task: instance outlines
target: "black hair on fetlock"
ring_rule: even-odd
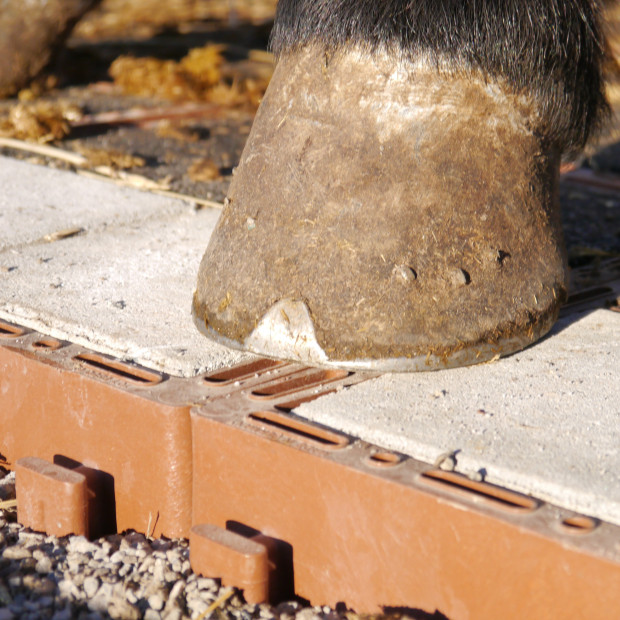
[[[540,103],[545,134],[564,151],[580,150],[608,112],[603,73],[606,47],[601,15],[603,0],[279,0],[271,45],[277,55],[316,42],[331,51],[354,44],[372,51],[380,47],[398,47],[409,56],[429,58],[435,64],[455,71],[475,69],[489,77],[505,81],[515,92],[531,94]]]

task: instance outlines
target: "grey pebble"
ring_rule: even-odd
[[[67,549],[69,553],[77,553],[82,554],[93,553],[97,550],[97,546],[89,541],[83,536],[72,536],[69,540],[67,545]]]
[[[58,586],[60,593],[65,597],[75,600],[80,597],[80,592],[77,586],[69,579],[64,579],[59,582]]]
[[[10,587],[15,589],[19,588],[22,584],[22,576],[18,574],[13,574],[9,576],[7,581],[9,586]]]
[[[209,605],[209,603],[201,599],[188,599],[187,606],[193,617],[199,616],[205,612]]]
[[[90,576],[85,578],[82,586],[84,590],[85,595],[89,598],[93,598],[96,594],[99,588],[100,584],[99,579],[96,577]]]
[[[51,559],[47,556],[46,556],[37,561],[35,568],[36,571],[41,574],[46,574],[52,571],[52,563]]]
[[[19,532],[18,537],[19,542],[27,546],[39,545],[43,543],[45,539],[45,535],[40,533],[23,530]]]
[[[107,610],[107,612],[111,618],[115,619],[130,620],[139,620],[141,616],[139,609],[135,606],[131,604],[123,598],[117,597],[112,600]]]
[[[148,597],[148,603],[151,609],[153,609],[157,611],[161,611],[164,607],[165,601],[164,597],[161,594],[157,593]]]
[[[163,580],[167,583],[172,584],[179,580],[181,577],[181,575],[175,571],[171,571],[169,570],[164,573],[164,578]]]
[[[33,557],[31,551],[24,547],[18,546],[11,546],[4,549],[2,553],[2,558],[9,560],[20,560]]]
[[[122,563],[124,558],[124,555],[120,550],[115,552],[109,557],[109,562],[114,564],[118,563]]]

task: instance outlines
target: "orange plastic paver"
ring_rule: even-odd
[[[194,572],[205,576],[220,577],[223,585],[232,585],[243,590],[246,601],[252,603],[263,603],[269,598],[269,565],[267,549],[263,544],[231,531],[208,524],[193,525],[190,534],[190,560]]]
[[[17,461],[15,469],[16,473],[16,490],[18,498],[18,520],[25,526],[37,531],[42,531],[59,537],[71,534],[88,536],[88,514],[87,481],[84,475],[53,464],[36,457],[26,457]]]
[[[345,437],[325,441],[324,429],[287,415],[276,421],[260,409],[227,414],[209,404],[191,411],[194,462],[193,523],[210,523],[222,528],[260,532],[291,547],[295,593],[317,605],[344,603],[359,612],[376,612],[386,607],[416,608],[431,614],[437,611],[452,619],[471,619],[576,617],[609,618],[610,610],[620,609],[620,528],[571,513],[526,496],[454,473],[435,470],[422,463]]]

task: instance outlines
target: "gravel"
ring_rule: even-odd
[[[238,591],[204,616],[210,605],[230,592],[230,588],[222,588],[218,580],[201,577],[192,572],[189,561],[189,545],[186,539],[153,539],[133,531],[107,536],[91,542],[82,536],[66,536],[61,538],[31,531],[17,523],[15,509],[0,510],[0,620],[75,620],[123,619],[174,620],[213,618],[220,620],[345,620],[345,615],[326,608],[304,606],[295,601],[276,606],[246,604]],[[13,499],[15,495],[14,474],[0,469],[0,502]]]

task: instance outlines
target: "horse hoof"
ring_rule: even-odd
[[[0,12],[0,97],[9,97],[27,85],[49,64],[77,21],[100,0],[38,0],[35,6],[22,0],[3,0]]]
[[[544,335],[555,321],[567,287],[567,269],[560,223],[558,193],[560,154],[539,130],[537,104],[472,71],[465,75],[441,71],[383,51],[367,52],[358,47],[329,54],[314,45],[281,56],[233,179],[228,200],[201,264],[193,307],[196,324],[207,336],[227,345],[274,357],[327,366],[387,371],[425,370],[478,363],[520,350]]]
[[[281,58],[231,185],[228,202],[201,264],[194,306],[196,321],[207,335],[227,345],[274,357],[354,369],[419,370],[471,364],[520,350],[545,334],[553,324],[566,293],[567,274],[558,206],[559,153],[549,149],[535,127],[536,110],[526,98],[508,94],[480,78],[447,76],[385,55],[350,51],[331,58],[317,49],[307,49]]]

